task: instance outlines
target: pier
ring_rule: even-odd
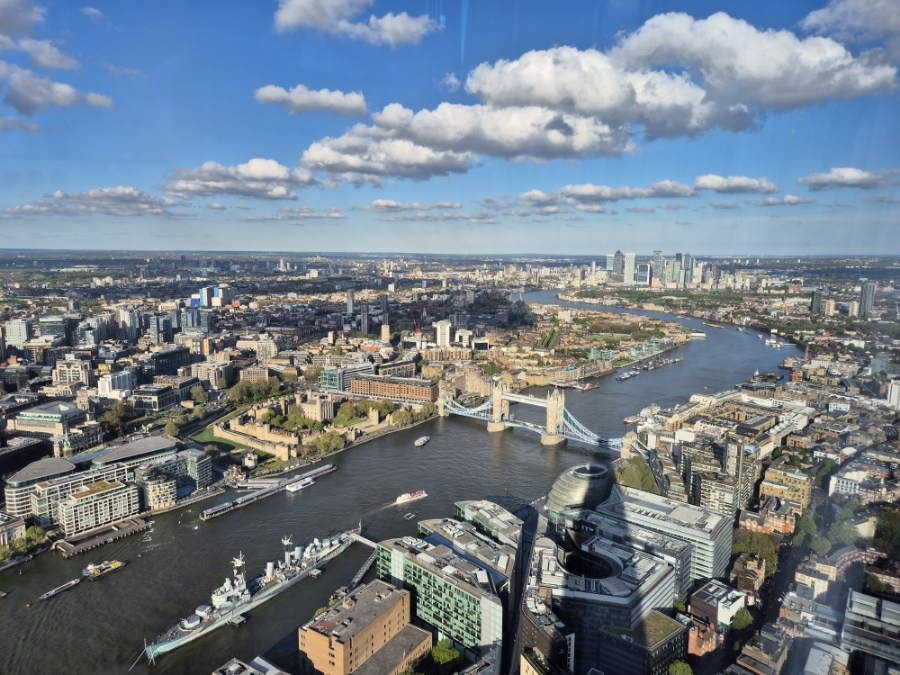
[[[62,552],[64,557],[68,558],[98,547],[102,545],[145,530],[151,527],[151,523],[138,518],[134,518],[114,525],[105,527],[103,532],[87,539],[59,541],[53,545]]]
[[[286,479],[274,481],[269,481],[269,485],[249,494],[218,505],[204,511],[199,515],[200,519],[206,521],[273,495],[283,490],[291,484],[310,478],[315,478],[336,470],[336,466],[328,464],[303,474]],[[237,481],[236,488],[257,487],[261,482],[252,480],[248,481]]]
[[[353,590],[360,582],[377,558],[378,553],[375,549],[353,578],[347,588],[348,592]]]

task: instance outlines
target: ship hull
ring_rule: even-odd
[[[153,659],[206,635],[229,622],[236,617],[248,612],[296,584],[307,577],[312,570],[317,569],[346,550],[355,541],[351,536],[333,550],[325,555],[314,564],[306,568],[296,576],[278,585],[267,588],[261,591],[248,602],[236,608],[232,611],[193,631],[187,632],[182,636],[159,644],[154,643],[145,647],[145,652],[148,659]]]

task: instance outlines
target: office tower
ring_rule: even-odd
[[[680,264],[683,262],[683,257],[681,253],[676,253],[675,257],[675,261]]]
[[[442,320],[432,324],[435,329],[435,341],[438,347],[449,347],[451,343],[451,334],[453,323],[448,320]]]
[[[634,285],[636,266],[636,253],[626,253],[624,256],[622,274],[623,272],[623,284],[627,286]]]
[[[360,330],[364,335],[368,335],[369,331],[369,309],[367,304],[361,305],[360,324]]]
[[[865,282],[862,286],[860,295],[859,308],[859,315],[866,316],[868,312],[874,309],[875,305],[875,296],[876,286],[875,282]]]
[[[637,274],[637,285],[650,286],[653,277],[652,266],[650,263],[642,263],[638,265]]]
[[[388,295],[384,294],[380,296],[380,305],[382,316],[382,321],[387,321],[388,311]]]
[[[23,350],[25,342],[28,342],[33,337],[32,328],[32,318],[11,320],[5,323],[5,336],[6,344],[19,350]]]
[[[623,273],[624,265],[624,254],[619,250],[617,250],[613,257],[613,272],[617,274]]]
[[[682,268],[685,272],[685,281],[688,282],[692,278],[694,263],[694,261],[692,257],[689,253],[685,253],[682,259]]]
[[[593,278],[596,274],[597,266],[596,261],[592,261],[591,266],[591,274]]]
[[[389,324],[383,323],[381,326],[381,340],[384,342],[389,342],[391,337],[390,328]]]
[[[654,250],[652,262],[652,278],[660,280],[663,275],[665,267],[665,261],[662,255],[662,250]]]
[[[811,300],[810,311],[811,314],[818,314],[822,313],[822,294],[821,290],[817,290],[813,292]]]
[[[609,272],[614,271],[615,255],[607,255],[606,257],[605,270]]]
[[[692,544],[691,576],[694,580],[720,577],[724,574],[730,559],[734,520],[722,514],[621,485],[614,485],[609,499],[597,507],[598,512],[629,525],[635,525]]]

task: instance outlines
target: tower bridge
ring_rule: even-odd
[[[457,415],[487,421],[487,432],[497,432],[512,428],[520,428],[539,433],[542,445],[553,446],[568,440],[576,441],[596,447],[613,450],[617,442],[603,439],[580,423],[565,407],[565,394],[560,388],[548,392],[546,399],[525,395],[511,393],[505,383],[499,381],[494,383],[491,398],[482,405],[472,408],[465,407],[453,400],[448,391],[442,389],[438,402],[438,411],[441,416]],[[510,413],[510,402],[539,407],[546,409],[546,422],[544,426],[516,419]]]

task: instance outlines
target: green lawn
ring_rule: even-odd
[[[339,418],[333,420],[333,424],[336,426],[348,427],[361,422],[365,421],[364,418],[353,417],[355,418],[347,418],[343,419]]]
[[[213,445],[226,452],[230,452],[234,450],[246,449],[248,446],[233,442],[226,439],[218,438],[213,435],[213,428],[211,424],[201,433],[190,437],[191,439],[203,445]]]

